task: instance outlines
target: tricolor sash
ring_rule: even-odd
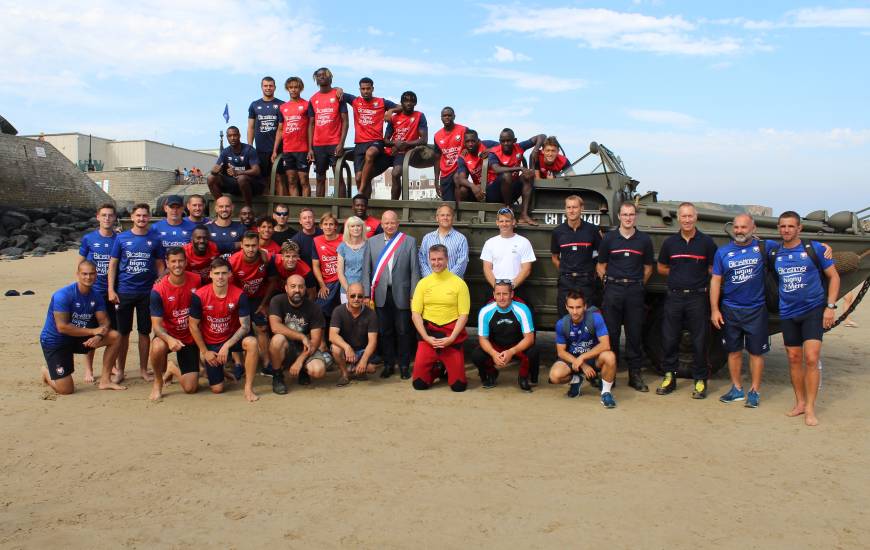
[[[399,232],[387,242],[380,255],[376,264],[371,284],[370,296],[374,297],[376,289],[381,279],[383,273],[398,248],[402,243],[406,236],[403,232]]]

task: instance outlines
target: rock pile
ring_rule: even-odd
[[[8,209],[0,210],[0,255],[5,259],[21,259],[25,253],[36,256],[43,256],[48,253],[63,251],[77,246],[82,235],[98,227],[93,211],[66,207],[58,208]]]

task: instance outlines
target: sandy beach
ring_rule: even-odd
[[[336,373],[309,387],[292,385],[288,396],[273,395],[269,377],[257,376],[258,403],[246,403],[238,384],[223,395],[184,395],[177,385],[169,386],[161,403],[148,402],[149,385],[140,379],[132,342],[126,392],[103,392],[83,383],[82,359],[76,362],[76,395],[54,398],[38,380],[43,360],[38,339],[52,291],[73,281],[75,251],[45,257],[0,262],[0,289],[35,290],[35,296],[0,297],[0,349],[5,362],[0,372],[0,468],[0,545],[4,548],[258,548],[266,546],[296,548],[577,548],[601,545],[618,548],[866,548],[870,542],[870,436],[870,372],[865,368],[870,349],[870,305],[862,303],[854,318],[861,328],[838,327],[825,338],[823,382],[818,409],[820,426],[808,429],[801,418],[785,418],[793,399],[780,335],[773,336],[759,409],[717,402],[730,383],[724,368],[712,378],[708,400],[692,401],[690,383],[681,380],[675,395],[639,394],[627,387],[625,371],[618,373],[615,410],[605,410],[587,385],[578,401],[563,398],[564,388],[542,384],[531,394],[522,394],[515,385],[515,369],[507,372],[496,389],[484,392],[471,372],[469,391],[455,395],[444,386],[418,393],[397,376],[335,387]],[[659,379],[647,371],[651,385]]]

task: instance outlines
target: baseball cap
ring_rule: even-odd
[[[165,204],[168,205],[182,205],[184,204],[182,198],[178,195],[169,195],[166,199]]]

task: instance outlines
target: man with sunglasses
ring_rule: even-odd
[[[517,222],[510,207],[504,207],[497,212],[497,222],[499,234],[487,240],[482,249],[480,257],[483,262],[483,268],[484,276],[489,285],[494,288],[497,280],[509,280],[516,291],[531,274],[532,263],[536,261],[536,257],[530,241],[526,238],[513,232]]]
[[[329,337],[332,355],[340,372],[338,386],[346,386],[351,378],[366,380],[368,374],[375,373],[375,368],[369,362],[377,347],[378,325],[377,316],[373,310],[365,306],[365,298],[362,283],[356,282],[350,284],[347,289],[348,302],[334,309],[330,322]]]
[[[297,233],[289,224],[289,209],[287,205],[279,204],[274,207],[272,216],[275,223],[273,231],[272,240],[280,246],[293,237]]]

